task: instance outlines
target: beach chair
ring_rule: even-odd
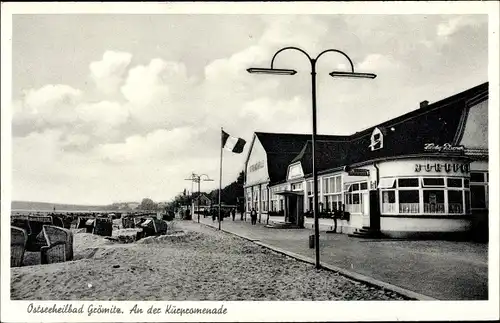
[[[64,224],[62,218],[59,216],[53,216],[53,225],[59,227],[64,228]]]
[[[47,245],[41,248],[41,255],[42,263],[44,264],[67,261],[73,260],[73,234],[70,230],[50,225],[45,225],[42,230],[44,237],[46,241]]]
[[[52,217],[47,215],[29,215],[28,219],[30,230],[28,236],[28,240],[26,249],[29,251],[38,252],[42,246],[46,246],[46,242],[41,233],[44,225],[52,225],[53,221]]]
[[[102,236],[110,236],[112,235],[113,223],[109,218],[99,218],[99,217],[95,219],[94,229],[93,230],[93,234],[94,234]]]
[[[140,223],[139,226],[140,227],[143,229],[142,237],[146,237],[155,235],[156,233],[155,225],[154,224],[153,219],[146,219],[146,220]]]
[[[167,222],[163,220],[159,220],[155,218],[152,218],[152,220],[155,232],[158,235],[162,235],[166,234],[167,230]]]
[[[93,233],[95,225],[95,219],[93,218],[89,219],[88,218],[85,222],[84,227],[86,229],[86,233]]]
[[[122,220],[122,228],[134,228],[135,226],[134,218],[128,217],[123,217]]]
[[[28,238],[27,232],[22,228],[12,226],[11,229],[11,267],[18,267],[22,266]]]
[[[31,229],[29,225],[28,216],[29,215],[16,214],[11,216],[11,226],[12,226],[24,229],[28,235],[29,234],[31,233]]]
[[[76,223],[76,228],[85,228],[89,225],[86,223],[91,223],[87,221],[90,220],[92,220],[96,218],[93,216],[88,215],[86,216],[78,216],[77,225]]]
[[[145,220],[141,217],[135,217],[133,218],[135,227],[141,227],[141,225]]]

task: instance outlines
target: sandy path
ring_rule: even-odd
[[[148,239],[134,244],[101,244],[96,240],[93,258],[58,264],[30,266],[11,269],[11,299],[50,300],[327,300],[402,299],[398,295],[355,282],[337,274],[326,271],[316,271],[312,266],[275,253],[245,240],[188,221],[175,224],[177,228],[187,231],[185,237]]]

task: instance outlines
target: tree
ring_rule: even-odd
[[[244,187],[243,189],[244,183],[245,175],[243,171],[241,171],[238,176],[236,181],[233,182],[222,189],[221,196],[221,203],[231,205],[237,205],[238,209],[240,212],[243,210],[244,200]],[[211,191],[209,195],[212,200],[213,204],[218,204],[219,192],[218,188],[215,190]]]
[[[157,210],[157,203],[156,203],[152,200],[149,198],[144,198],[141,203],[138,207],[138,209],[143,210],[148,210],[150,211]]]

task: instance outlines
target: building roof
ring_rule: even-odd
[[[384,122],[348,136],[324,135],[317,135],[316,140],[317,147],[316,152],[317,162],[316,167],[319,172],[340,167],[377,159],[424,153],[424,144],[433,143],[440,145],[447,143],[458,144],[460,137],[459,132],[463,129],[467,111],[466,107],[470,104],[476,104],[488,98],[488,81],[470,89]],[[312,174],[312,143],[310,134],[296,134],[255,132],[255,135],[259,140],[267,154],[267,159],[270,184],[286,181],[287,169],[290,164],[300,161],[305,176]],[[384,136],[383,148],[373,151],[369,148],[371,143],[371,136],[374,128],[379,128]]]
[[[267,163],[270,183],[276,183],[284,180],[286,177],[288,166],[303,149],[306,142],[311,139],[311,135],[305,134],[275,133],[255,132],[255,135],[262,145],[267,154]],[[325,140],[346,139],[350,137],[348,136],[318,135],[317,140]]]

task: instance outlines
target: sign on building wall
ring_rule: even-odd
[[[353,170],[349,170],[348,173],[349,176],[370,176],[370,171],[367,169],[351,169]]]
[[[427,163],[425,164],[415,164],[415,172],[423,172],[421,171],[430,172],[444,172],[448,173],[453,172],[457,172],[468,173],[470,170],[470,166],[469,164],[447,163]]]
[[[259,161],[249,166],[249,168],[248,168],[250,173],[253,172],[254,172],[262,168],[264,168],[264,161],[262,160]]]
[[[267,163],[267,158],[266,153],[264,149],[258,140],[255,141],[250,152],[245,171],[246,173],[246,180],[245,184],[248,186],[268,182],[269,178]]]
[[[424,145],[424,149],[425,151],[434,152],[439,152],[448,153],[452,152],[457,153],[463,153],[465,149],[464,146],[454,146],[448,143],[446,143],[442,145],[438,145],[434,143],[428,143]]]

